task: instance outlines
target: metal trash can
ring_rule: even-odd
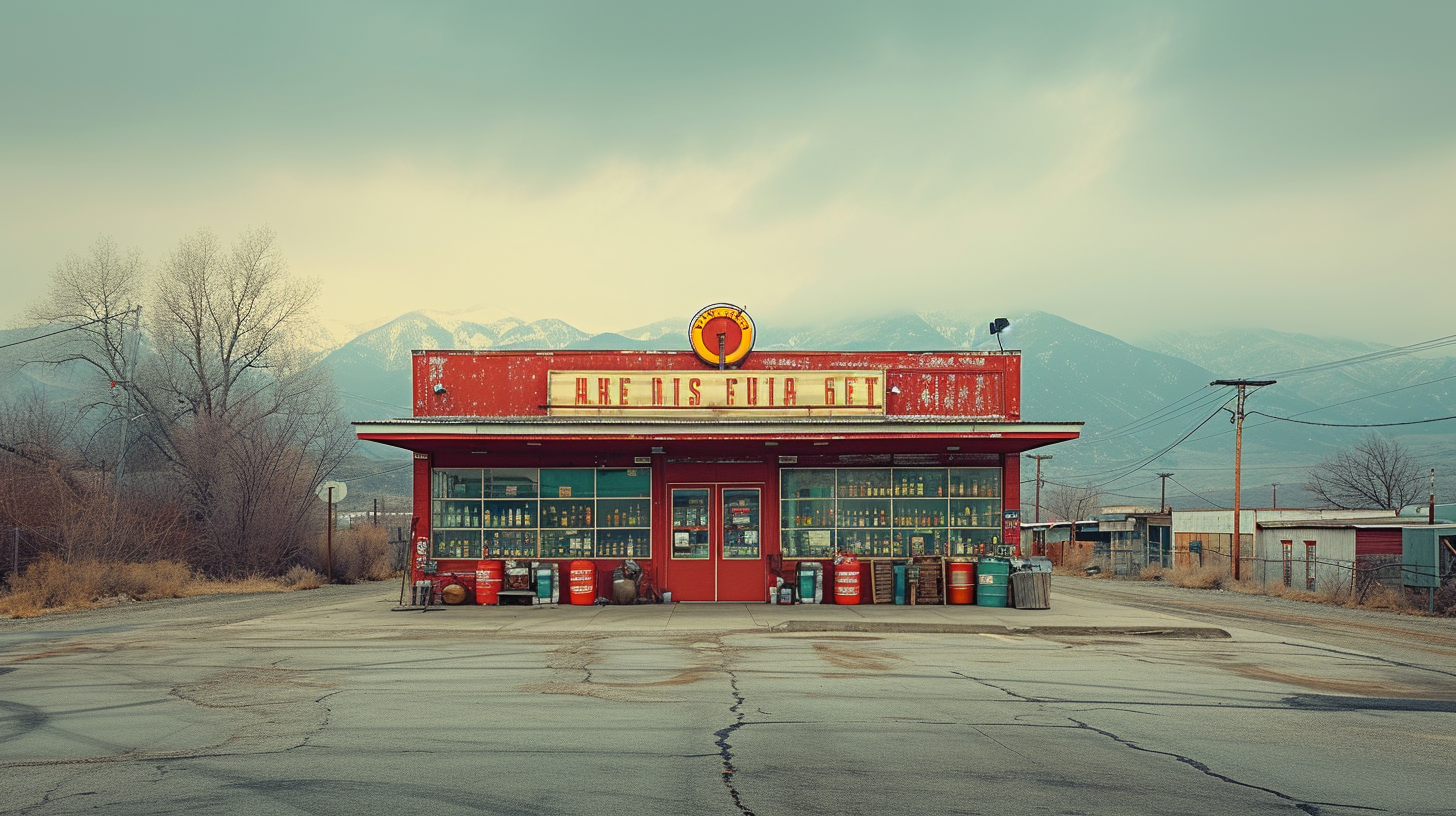
[[[1050,596],[1051,573],[1047,572],[1024,570],[1011,574],[1012,598],[1014,609],[1050,609]]]

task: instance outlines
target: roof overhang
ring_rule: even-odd
[[[1083,422],[1028,422],[973,418],[922,417],[867,418],[844,417],[807,420],[723,419],[710,421],[674,419],[511,417],[427,417],[353,423],[359,439],[420,451],[452,450],[489,445],[540,445],[591,442],[614,448],[647,442],[681,442],[707,444],[754,442],[786,446],[842,447],[886,447],[912,452],[933,449],[943,451],[958,445],[968,452],[1017,452],[1078,438]]]

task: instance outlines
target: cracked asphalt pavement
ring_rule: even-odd
[[[1183,619],[1225,627],[1227,640],[1098,635],[892,632],[594,630],[570,623],[590,610],[541,610],[565,625],[533,631],[475,628],[492,610],[452,609],[443,616],[388,613],[390,588],[366,585],[280,595],[189,599],[0,624],[0,812],[36,814],[601,814],[799,814],[1456,813],[1447,774],[1456,755],[1456,638],[1451,622],[1378,625],[1406,635],[1349,639],[1350,624],[1299,608],[1286,622],[1256,626],[1279,615],[1179,608]],[[1121,602],[1157,606],[1188,595],[1144,593]]]

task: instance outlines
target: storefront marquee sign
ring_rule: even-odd
[[[755,337],[755,327],[751,317],[741,308],[724,302],[706,307],[698,312],[690,323],[688,335],[690,344],[697,357],[707,365],[718,367],[737,365],[751,352]]]
[[[787,371],[637,371],[550,371],[548,409],[554,416],[681,416],[697,413],[716,415],[739,413],[761,417],[884,415],[884,370]]]

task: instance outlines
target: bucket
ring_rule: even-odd
[[[664,603],[672,603],[672,591],[664,591],[661,594],[663,604]]]

